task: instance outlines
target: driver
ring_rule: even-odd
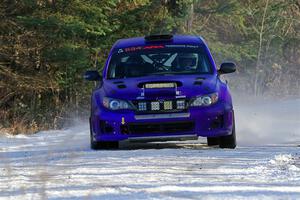
[[[197,65],[196,66],[197,60],[197,59],[194,54],[190,53],[181,53],[183,54],[178,54],[174,61],[172,63],[172,70],[175,71],[183,71],[192,70],[196,69]]]
[[[180,68],[183,70],[188,70],[195,69],[196,67],[196,57],[191,53],[187,54],[184,54],[178,55],[178,59]]]
[[[143,75],[143,70],[142,66],[143,64],[143,60],[140,56],[136,55],[131,55],[133,56],[130,56],[126,63],[127,72],[127,76],[132,77],[136,77],[141,75],[142,73]]]

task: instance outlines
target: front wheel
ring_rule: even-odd
[[[106,149],[118,149],[119,147],[119,143],[115,141],[94,141],[92,135],[89,137],[91,137],[90,142],[91,149],[95,150]]]
[[[234,149],[236,146],[236,141],[235,124],[235,120],[233,116],[233,123],[232,134],[227,136],[221,136],[219,139],[219,143],[220,141],[219,146],[221,148],[227,148]]]
[[[208,146],[212,146],[219,145],[219,137],[207,137],[207,144]]]

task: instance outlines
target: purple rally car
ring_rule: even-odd
[[[173,140],[196,139],[200,136],[207,137],[208,145],[218,145],[222,148],[236,148],[236,142],[234,112],[228,85],[220,80],[220,75],[234,72],[236,68],[235,64],[230,62],[222,63],[218,71],[211,54],[205,42],[201,37],[185,35],[150,35],[150,36],[118,40],[113,46],[103,70],[102,76],[96,71],[87,71],[84,76],[86,80],[98,81],[98,85],[92,93],[91,102],[90,131],[91,145],[92,149],[118,148],[119,142],[124,140],[133,141],[160,141]]]

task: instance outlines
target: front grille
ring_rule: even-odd
[[[166,99],[162,100],[161,99],[157,100],[139,100],[133,101],[133,103],[137,109],[136,112],[139,113],[162,113],[175,112],[179,112],[186,111],[187,109],[187,100],[185,99],[172,99],[170,100]]]
[[[100,127],[101,133],[105,134],[106,133],[112,133],[114,131],[113,127],[106,122],[107,121],[101,120],[100,121]]]
[[[155,123],[141,123],[129,124],[128,126],[129,132],[129,134],[137,134],[158,133],[170,133],[185,132],[189,132],[194,130],[194,126],[195,126],[194,122],[190,121],[186,121],[182,122],[175,122]]]

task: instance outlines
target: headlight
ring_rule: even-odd
[[[103,106],[107,108],[112,110],[129,109],[134,109],[134,107],[129,102],[124,100],[116,99],[105,97],[103,99]]]
[[[190,106],[208,106],[213,104],[217,102],[218,100],[218,93],[214,93],[212,94],[201,96],[199,96],[193,99],[192,100],[190,104]]]

